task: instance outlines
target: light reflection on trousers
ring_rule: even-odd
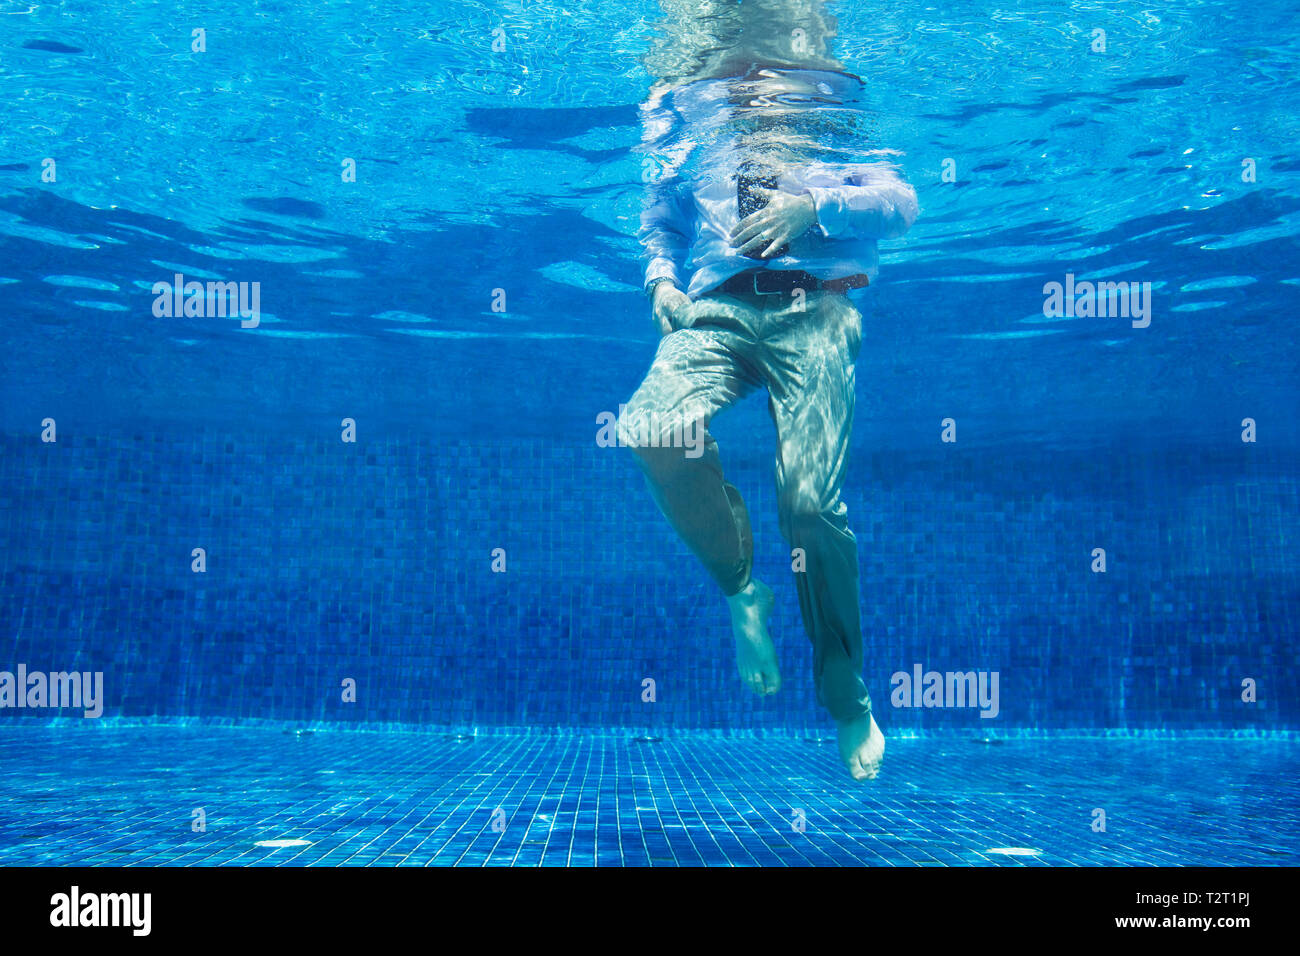
[[[648,435],[668,423],[701,420],[707,425],[715,414],[764,386],[777,433],[776,478],[781,533],[793,549],[802,549],[807,568],[794,574],[803,623],[812,643],[818,701],[837,720],[850,720],[870,711],[870,700],[863,682],[856,543],[840,495],[846,469],[854,406],[855,362],[861,342],[862,316],[843,295],[811,291],[802,302],[790,294],[709,296],[682,308],[674,318],[674,331],[661,339],[651,368],[619,419],[620,441],[632,447],[660,510],[728,596],[744,589],[751,577],[753,546],[749,516],[738,490],[724,479],[716,440],[705,430],[703,454],[691,458],[667,436]]]

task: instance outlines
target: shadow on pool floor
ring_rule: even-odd
[[[834,744],[801,738],[675,737],[643,743],[632,736],[484,736],[462,739],[446,734],[162,726],[58,728],[12,724],[0,728],[0,865],[577,865],[1300,865],[1300,741],[1273,739],[1011,739],[995,745],[956,738],[890,739],[883,773],[875,783],[855,785],[839,769]],[[305,841],[305,845],[258,846],[259,841]],[[1099,809],[1105,813],[1105,832],[1092,829]]]

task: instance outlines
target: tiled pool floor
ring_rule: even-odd
[[[890,739],[884,773],[874,784],[854,785],[840,772],[833,743],[797,738],[670,737],[641,743],[630,736],[482,736],[462,741],[446,734],[328,731],[300,734],[280,729],[189,726],[49,726],[0,726],[0,864],[15,865],[704,865],[1300,865],[1300,742],[1274,739],[1020,739],[991,744],[962,739]],[[266,840],[304,840],[310,845],[275,848],[254,846]],[[1105,810],[1106,831],[1093,832],[1094,809]],[[1037,850],[1030,856],[1001,855],[997,847]],[[202,808],[206,829],[194,832],[195,811]]]

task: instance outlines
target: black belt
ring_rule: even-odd
[[[805,292],[824,291],[841,294],[849,290],[869,286],[869,277],[863,273],[837,279],[823,280],[803,270],[781,270],[753,269],[738,274],[716,287],[714,291],[726,294],[788,294],[802,288]]]

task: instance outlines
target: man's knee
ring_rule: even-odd
[[[681,447],[643,445],[628,445],[641,469],[652,483],[659,486],[668,486],[688,474],[690,469],[698,467],[696,458],[688,457]]]
[[[617,424],[617,433],[620,444],[631,449],[641,466],[656,472],[664,472],[683,467],[702,456],[709,442],[709,436],[702,417],[679,414],[666,415],[647,406],[636,404],[635,399],[624,410]]]

